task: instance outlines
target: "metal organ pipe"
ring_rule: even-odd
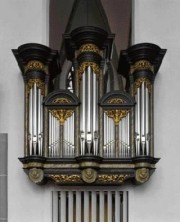
[[[146,87],[146,155],[149,155],[149,138],[150,140],[149,135],[149,94],[147,86]]]
[[[143,155],[144,155],[145,149],[145,88],[144,81],[141,86],[141,146],[142,150],[141,150]]]
[[[33,88],[33,155],[36,155],[37,139],[37,87],[36,83],[34,83]]]
[[[33,122],[32,115],[33,111],[32,104],[33,99],[32,94],[32,88],[30,89],[29,98],[29,152],[31,156],[33,154],[32,149],[32,142],[33,132],[32,125],[33,127],[32,120]]]
[[[86,126],[86,72],[84,72],[82,76],[81,85],[81,102],[82,100],[81,109],[81,130],[80,128],[81,134],[81,155],[84,155],[85,153],[85,142]]]
[[[92,153],[91,152],[92,138],[92,111],[93,113],[92,100],[93,93],[92,84],[92,71],[90,65],[87,70],[87,131],[86,138],[87,142],[88,154]]]

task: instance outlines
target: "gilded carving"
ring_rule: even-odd
[[[108,99],[107,103],[112,104],[121,104],[126,103],[126,101],[120,98],[113,98],[109,100]]]
[[[99,77],[100,73],[100,69],[99,65],[95,64],[97,63],[91,62],[84,62],[79,66],[78,73],[79,79],[81,79],[84,72],[86,68],[90,66],[95,74],[97,75],[97,79]]]
[[[78,55],[85,52],[93,52],[100,55],[100,50],[99,49],[95,44],[89,43],[90,44],[85,44],[80,47],[78,51]]]
[[[153,72],[154,72],[154,70],[153,66],[149,61],[145,60],[140,60],[136,62],[132,65],[131,65],[130,69],[130,73],[132,74],[136,71],[143,70],[149,70]]]
[[[58,119],[61,125],[65,124],[64,123],[67,119],[67,118],[71,117],[74,111],[75,110],[61,109],[55,110],[57,109],[53,110],[50,110],[50,111],[54,117]]]
[[[31,60],[33,61],[29,61],[25,67],[25,72],[27,72],[29,70],[35,70],[42,71],[46,73],[47,73],[47,66],[46,66],[42,63],[41,62],[36,60]]]
[[[96,178],[97,178],[97,174],[96,170],[95,170],[91,168],[87,168],[81,171],[83,172],[81,173],[83,181],[87,183],[91,183],[95,182]]]
[[[104,111],[109,118],[112,118],[116,126],[117,124],[118,126],[119,122],[123,119],[122,118],[126,117],[129,111],[130,110],[119,110],[115,109],[117,110],[106,110]]]
[[[65,98],[58,98],[54,99],[52,103],[59,104],[70,104],[71,102],[69,99]]]
[[[49,175],[48,176],[48,177],[57,183],[61,183],[76,182],[81,182],[81,179],[80,175],[75,175],[77,174],[71,175],[61,175],[51,174]]]
[[[103,182],[118,183],[122,183],[131,176],[127,175],[129,174],[124,174],[126,175],[122,174],[118,175],[119,174],[115,175],[109,175],[103,174],[105,175],[98,175],[97,181],[99,182]]]
[[[35,83],[36,83],[37,86],[40,90],[41,88],[41,94],[44,95],[45,90],[45,86],[44,82],[40,79],[35,78],[33,79],[29,79],[27,84],[27,88],[28,94]]]
[[[137,182],[139,183],[143,183],[147,181],[148,181],[150,174],[149,173],[149,169],[145,168],[139,168],[141,169],[137,169],[136,172],[135,177]]]
[[[29,178],[32,182],[37,183],[37,184],[42,182],[44,178],[44,173],[42,169],[35,168],[31,168],[29,171]]]
[[[141,86],[143,82],[145,83],[148,90],[150,93],[152,90],[152,84],[150,80],[144,77],[140,77],[142,78],[138,78],[134,83],[134,96],[137,92],[137,89]]]

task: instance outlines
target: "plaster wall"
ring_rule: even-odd
[[[8,222],[33,222],[31,221],[48,222],[52,220],[49,217],[50,208],[49,203],[51,199],[49,192],[47,193],[44,188],[30,183],[27,177],[21,168],[23,168],[17,158],[22,156],[24,147],[23,142],[23,126],[24,106],[23,102],[24,98],[24,86],[22,77],[16,61],[10,49],[16,48],[22,44],[33,42],[44,44],[48,44],[48,37],[47,33],[48,27],[48,0],[1,0],[0,3],[0,133],[8,133]]]
[[[179,148],[180,140],[180,117],[179,113],[180,107],[180,102],[179,98],[180,90],[179,84],[180,76],[179,77],[180,64],[179,60],[180,56],[180,24],[179,26],[180,16],[179,12],[180,4],[180,0],[135,0],[134,9],[134,43],[147,42],[151,42],[156,44],[163,48],[167,48],[167,53],[165,56],[158,74],[155,81],[155,91],[154,95],[155,105],[154,109],[155,119],[155,157],[161,157],[161,159],[157,165],[157,169],[151,178],[149,182],[141,186],[133,188],[133,198],[130,211],[131,217],[130,221],[139,222],[167,222],[169,221],[178,222],[180,217],[179,205],[180,203],[180,176],[179,178],[180,166],[179,162],[180,154]]]

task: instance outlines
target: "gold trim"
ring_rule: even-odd
[[[120,98],[113,98],[109,100],[106,102],[109,104],[121,104],[126,103],[126,101]]]
[[[41,62],[36,60],[31,60],[33,61],[29,61],[25,67],[24,71],[27,72],[29,70],[36,70],[45,72],[47,75],[47,66],[46,66],[42,63]]]
[[[89,43],[90,44],[85,44],[80,47],[77,53],[77,55],[81,55],[79,54],[86,52],[91,52],[101,55],[100,50],[95,44]]]
[[[84,62],[80,64],[78,71],[78,75],[80,80],[81,80],[83,74],[86,68],[90,66],[93,70],[93,72],[97,75],[97,79],[100,75],[100,69],[99,65],[95,64],[97,63],[91,62]]]
[[[52,103],[63,104],[70,104],[71,102],[72,101],[66,98],[57,98],[53,100]]]
[[[61,126],[62,125],[63,125],[66,120],[70,117],[71,117],[74,111],[75,110],[62,109],[58,109],[60,110],[50,110],[50,114],[51,112],[53,116],[59,120]]]
[[[152,84],[150,80],[144,77],[143,77],[136,79],[134,83],[134,96],[137,92],[137,89],[141,86],[143,82],[146,83],[146,86],[149,92],[149,94],[152,90]]]
[[[149,61],[145,60],[140,60],[136,62],[132,65],[131,64],[130,70],[130,74],[132,74],[136,71],[145,70],[149,70],[153,72],[154,74],[154,68],[153,66]]]
[[[105,175],[98,175],[97,182],[105,182],[118,183],[122,183],[130,177],[130,175],[126,174],[125,175],[123,174],[118,175],[118,174],[113,175],[109,175],[103,174]]]
[[[57,183],[61,183],[72,182],[80,182],[82,181],[80,175],[75,175],[77,174],[71,175],[61,175],[51,174],[49,175],[48,176],[48,177]]]
[[[44,95],[45,91],[45,83],[40,79],[34,78],[36,79],[29,79],[27,83],[27,91],[29,95],[30,91],[35,83],[36,83],[38,88],[41,89],[41,94]]]
[[[129,110],[119,110],[115,109],[117,110],[106,110],[104,111],[109,118],[112,118],[116,126],[117,125],[118,125],[121,120],[125,117],[126,117],[129,112]]]

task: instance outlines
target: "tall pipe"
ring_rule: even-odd
[[[37,87],[36,83],[34,83],[33,88],[33,154],[36,155],[37,141]]]
[[[149,94],[147,86],[146,89],[146,155],[149,155]]]
[[[32,88],[30,89],[29,98],[29,152],[31,156],[33,154],[32,149],[32,141],[33,133],[32,124],[33,126],[32,121],[33,121],[32,116],[32,111],[33,113],[32,106],[32,99],[33,101],[32,94]]]

